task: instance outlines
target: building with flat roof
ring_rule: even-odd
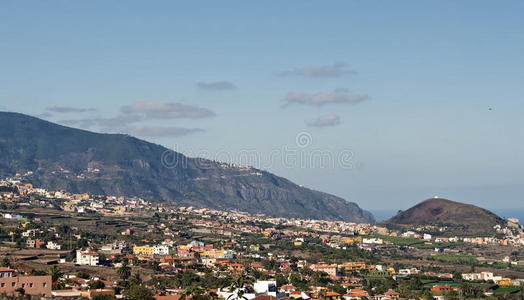
[[[94,266],[98,265],[99,261],[99,255],[97,252],[86,250],[88,251],[77,250],[76,255],[76,264],[81,265],[87,265]]]
[[[4,294],[9,296],[19,294],[15,291],[20,288],[24,289],[26,295],[41,295],[47,297],[51,297],[52,280],[50,276],[10,276],[8,277],[0,277],[0,294]]]

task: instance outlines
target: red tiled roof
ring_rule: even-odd
[[[267,295],[262,295],[258,296],[252,299],[253,300],[278,300],[279,298],[273,296]]]
[[[397,295],[399,295],[399,293],[395,291],[390,289],[391,290],[389,290],[386,292],[385,293],[386,296]]]
[[[15,270],[10,268],[0,267],[0,272],[14,272]]]
[[[291,285],[287,284],[289,285],[284,285],[280,287],[283,289],[295,289],[295,286]]]
[[[355,297],[365,297],[370,295],[367,292],[367,291],[360,289],[350,289],[346,295],[348,296]]]
[[[166,295],[162,296],[160,295],[156,295],[155,298],[155,300],[179,300],[181,296],[179,295]]]

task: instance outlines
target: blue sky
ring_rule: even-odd
[[[253,164],[312,188],[339,195],[368,209],[405,208],[428,197],[437,195],[486,207],[523,207],[524,169],[524,139],[522,116],[524,112],[524,1],[280,1],[256,3],[252,1],[1,1],[0,6],[0,109],[30,114],[74,127],[103,132],[124,132],[173,148],[186,154]],[[319,152],[330,155],[336,163],[324,165],[303,163]],[[302,133],[309,139],[306,147],[297,146],[296,136]],[[340,165],[337,158],[351,152],[350,164]],[[299,162],[283,163],[284,155],[296,155]],[[242,155],[256,152],[256,159],[245,160]]]

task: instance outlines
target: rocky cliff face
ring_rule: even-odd
[[[154,201],[170,201],[183,205],[223,209],[236,209],[253,213],[262,213],[272,216],[341,220],[360,222],[374,222],[373,215],[359,208],[357,204],[348,202],[335,196],[301,187],[285,179],[264,171],[249,167],[242,167],[196,158],[189,158],[179,153],[173,152],[161,146],[143,141],[127,135],[101,134],[65,127],[25,115],[14,113],[0,113],[0,177],[11,176],[18,172],[33,171],[33,175],[29,179],[33,184],[52,190],[65,190],[70,192],[130,196],[135,196]]]

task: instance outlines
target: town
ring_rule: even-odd
[[[50,191],[27,184],[26,173],[0,181],[1,243],[0,294],[7,296],[39,296],[64,299],[111,299],[116,298],[139,299],[178,299],[190,297],[198,299],[281,299],[375,299],[450,299],[462,297],[521,297],[524,284],[524,233],[518,219],[508,219],[505,226],[495,226],[493,235],[465,236],[449,235],[447,226],[417,226],[403,231],[393,230],[379,224],[361,224],[338,221],[280,218],[231,210],[225,211],[152,202],[134,198],[69,193],[65,191]]]
[[[524,300],[524,117],[524,0],[367,1],[357,0],[311,1],[128,1],[0,0],[0,300],[484,300]]]

